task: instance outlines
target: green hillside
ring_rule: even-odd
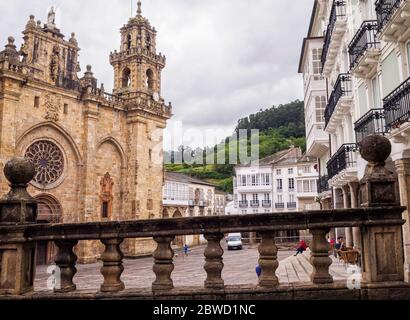
[[[238,124],[234,131],[236,133],[243,129],[248,131],[246,141],[229,141],[229,137],[219,144],[206,150],[200,149],[193,150],[188,147],[180,146],[178,150],[165,152],[165,157],[169,162],[174,163],[176,159],[180,159],[184,164],[171,164],[166,165],[166,170],[187,174],[207,181],[216,184],[219,190],[231,193],[233,192],[232,178],[234,165],[227,164],[223,165],[201,165],[207,157],[214,157],[213,163],[217,163],[216,159],[225,158],[225,162],[229,164],[229,153],[233,148],[235,143],[247,143],[250,153],[251,129],[259,129],[259,158],[263,158],[279,151],[289,148],[291,145],[298,146],[304,150],[306,149],[304,111],[303,102],[297,100],[284,105],[274,106],[268,109],[260,111],[247,117],[238,120]]]

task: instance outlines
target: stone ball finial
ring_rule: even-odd
[[[14,37],[10,36],[9,35],[8,40],[9,45],[13,45],[15,41]]]
[[[29,16],[30,20],[34,20],[35,18],[36,17],[32,14]]]
[[[387,160],[391,153],[392,149],[391,143],[386,137],[379,135],[369,135],[362,140],[359,144],[360,153],[363,158],[367,161],[371,163],[383,163]]]
[[[92,66],[90,65],[88,65],[86,66],[87,72],[91,72],[92,70]]]
[[[26,159],[21,157],[14,157],[5,164],[4,171],[5,176],[12,186],[25,186],[34,178],[35,174],[35,167],[33,163]]]

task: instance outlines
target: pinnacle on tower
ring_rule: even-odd
[[[138,6],[137,11],[137,15],[141,15],[142,13],[141,5],[141,1],[138,1],[137,4],[137,8]]]

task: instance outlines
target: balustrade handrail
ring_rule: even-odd
[[[368,20],[364,21],[354,37],[349,45],[350,65],[350,69],[354,68],[367,49],[372,48],[376,48],[380,45],[380,41],[377,41],[376,36],[378,25],[377,20]]]
[[[347,73],[344,73],[339,75],[335,83],[334,88],[329,98],[325,111],[325,127],[327,127],[334,112],[339,101],[343,96],[347,95],[352,92],[351,79],[351,75]]]
[[[355,159],[353,158],[352,153],[358,150],[358,147],[356,143],[350,143],[346,144],[343,144],[336,153],[332,156],[327,165],[329,179],[331,179],[343,170],[347,169],[356,163]]]
[[[356,142],[359,143],[369,134],[381,134],[383,135],[387,133],[387,130],[385,124],[385,114],[383,108],[375,108],[370,110],[365,114],[357,121],[355,122]]]
[[[399,206],[397,207],[369,208],[305,211],[286,213],[270,213],[242,215],[176,218],[170,219],[160,219],[81,223],[41,224],[10,226],[0,226],[0,244],[22,242],[29,240],[33,242],[42,241],[71,240],[96,240],[118,238],[126,239],[131,238],[139,238],[206,234],[221,233],[225,234],[239,232],[255,232],[293,230],[306,230],[314,228],[356,227],[368,225],[402,225],[405,221],[397,218],[397,213],[406,209]],[[19,231],[24,231],[24,238],[16,239],[13,234]]]
[[[386,25],[393,14],[400,5],[402,1],[403,0],[377,0],[375,4],[375,9],[377,17],[378,25],[378,32],[381,32]]]
[[[410,77],[409,77],[388,95],[383,99],[383,107],[385,114],[386,122],[386,126],[387,130],[390,130],[401,125],[404,122],[408,121],[410,117]]]

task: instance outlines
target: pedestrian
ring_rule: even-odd
[[[343,237],[338,237],[337,241],[334,247],[335,251],[334,249],[334,255],[337,259],[338,255],[338,252],[342,250],[345,250],[346,248],[345,246]]]
[[[184,251],[184,255],[187,256],[188,256],[189,248],[187,244],[184,244],[183,251]]]
[[[256,267],[256,273],[258,277],[258,279],[261,275],[262,270],[261,269],[260,265],[258,264]]]
[[[296,252],[294,256],[297,256],[298,254],[302,254],[308,247],[305,241],[303,240],[301,240],[298,247]]]

